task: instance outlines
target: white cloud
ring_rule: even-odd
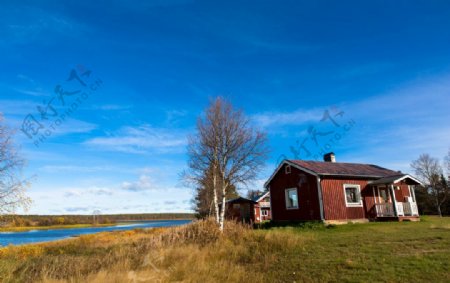
[[[90,195],[98,196],[105,195],[109,196],[113,195],[114,191],[113,189],[103,187],[99,187],[93,186],[95,187],[81,188],[69,189],[64,192],[64,196],[67,198],[76,197],[80,197]]]
[[[55,132],[51,135],[64,135],[76,133],[87,133],[92,131],[98,128],[98,125],[84,121],[70,118],[61,123],[59,127],[56,127],[56,128]]]
[[[281,127],[291,125],[299,125],[304,124],[310,122],[315,122],[319,121],[322,117],[324,109],[299,109],[294,111],[288,112],[276,112],[278,111],[265,112],[258,114],[253,115],[251,118],[254,123],[259,126],[267,128],[268,127]]]
[[[115,171],[119,171],[123,172],[123,169],[110,166],[87,166],[65,165],[46,165],[42,167],[41,166],[41,170],[48,173],[55,173],[68,172],[72,173],[75,172],[90,173],[94,172]]]
[[[151,178],[148,175],[142,174],[137,181],[133,182],[123,182],[120,187],[124,190],[134,192],[146,191],[150,190],[154,190],[158,189],[158,188]]]
[[[182,130],[163,128],[157,128],[146,125],[138,127],[125,127],[121,129],[115,134],[113,136],[92,138],[83,143],[101,150],[106,150],[140,154],[141,153],[145,153],[154,150],[162,152],[179,151],[187,144],[186,135]]]
[[[85,25],[75,21],[71,18],[59,13],[53,12],[29,5],[24,5],[16,7],[5,7],[0,12],[0,24],[4,25],[6,40],[2,45],[9,44],[23,44],[35,41],[40,41],[45,44],[48,43],[42,39],[50,40],[50,35],[60,35],[74,37],[78,36],[87,29]],[[15,16],[19,12],[21,16]]]
[[[130,105],[126,105],[110,104],[105,104],[103,105],[96,105],[92,106],[92,109],[97,110],[111,111],[116,110],[127,110],[132,108],[134,106]]]
[[[82,195],[82,192],[78,190],[72,190],[74,189],[70,190],[69,190],[64,193],[64,196],[67,197],[78,197]]]
[[[29,100],[22,100],[2,99],[4,100],[0,100],[0,112],[7,116],[12,115],[20,115],[24,117],[32,111],[36,109],[37,103],[33,101]]]
[[[14,91],[24,94],[37,97],[42,97],[51,96],[52,94],[40,88],[35,88],[34,90],[30,90],[14,88]]]

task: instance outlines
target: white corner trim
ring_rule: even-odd
[[[321,181],[320,177],[317,176],[317,187],[319,203],[320,215],[321,220],[323,221],[325,220],[324,215],[323,201],[322,190]]]
[[[286,159],[282,161],[269,178],[264,184],[264,188],[267,188],[270,183],[275,176],[282,167],[285,164],[289,165],[292,167],[297,168],[297,169],[312,175],[314,176],[318,176],[318,174],[312,171],[302,167]]]
[[[262,199],[266,197],[268,197],[266,196],[270,194],[270,191],[267,191],[266,193],[261,196],[261,197],[256,200],[256,202],[258,202]]]

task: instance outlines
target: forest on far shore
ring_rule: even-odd
[[[192,219],[194,218],[194,214],[190,213],[144,213],[142,214],[127,214],[81,215],[5,215],[0,217],[0,226],[26,227],[37,226],[67,225],[82,224],[106,224],[124,221],[133,221],[156,220],[169,220]]]

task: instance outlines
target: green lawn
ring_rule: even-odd
[[[72,282],[276,282],[450,282],[450,218],[428,217],[419,222],[351,224],[329,227],[321,225],[309,225],[305,227],[287,227],[262,230],[251,230],[229,222],[223,236],[218,232],[213,222],[201,221],[184,227],[104,233],[51,243],[0,249],[0,281],[11,282],[35,282],[39,280],[50,282],[63,282],[68,279]]]
[[[274,279],[285,282],[300,281],[328,281],[361,282],[365,281],[430,282],[450,282],[450,219],[426,218],[421,222],[396,222],[342,225],[331,229],[325,229],[314,231],[307,231],[303,229],[287,228],[279,229],[289,233],[293,233],[301,237],[310,237],[309,241],[303,245],[295,246],[287,253],[278,255],[277,268],[270,268],[268,276]]]

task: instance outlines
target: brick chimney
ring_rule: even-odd
[[[327,162],[334,162],[332,163],[336,162],[335,155],[333,152],[332,152],[325,154],[323,157],[324,161]]]

